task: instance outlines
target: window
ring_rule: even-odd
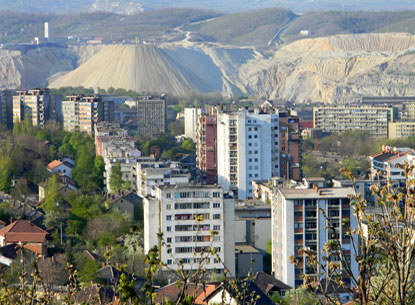
[[[299,229],[303,228],[303,223],[299,222],[295,222],[297,223],[294,223],[294,227],[295,229]]]
[[[166,207],[167,210],[171,210],[171,205],[169,204],[167,204]]]
[[[252,137],[253,136],[249,135],[248,138],[251,139]]]
[[[255,162],[258,162],[258,158],[255,158]]]
[[[258,154],[258,151],[255,151],[254,154]]]
[[[167,243],[171,243],[172,242],[172,238],[171,237],[167,237],[166,241],[167,239]]]
[[[167,232],[171,232],[171,226],[167,226]]]
[[[167,215],[166,218],[167,221],[169,221],[173,218],[172,217],[171,215]]]
[[[171,193],[167,193],[166,196],[166,198],[171,198]]]
[[[220,203],[213,203],[213,208],[220,208]]]
[[[213,219],[221,219],[221,215],[219,214],[214,214],[213,217]]]
[[[171,265],[172,263],[172,259],[168,259],[166,263],[167,265]]]
[[[192,203],[190,202],[188,203],[176,203],[175,205],[175,209],[191,209],[192,207]]]
[[[254,138],[257,138],[259,136],[255,135],[254,134]]]
[[[213,230],[218,231],[220,230],[220,225],[214,225],[213,228]]]
[[[176,247],[175,249],[175,253],[189,253],[193,252],[193,251],[192,247]]]
[[[208,209],[210,207],[210,203],[208,202],[197,202],[193,203],[193,208],[196,209]]]
[[[214,236],[213,239],[213,241],[217,241],[216,242],[220,241],[220,236]]]
[[[294,217],[302,217],[302,211],[295,211],[294,213]]]
[[[219,198],[220,196],[220,192],[213,192],[213,197],[215,198]]]

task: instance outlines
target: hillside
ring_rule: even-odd
[[[297,12],[302,12],[322,10],[407,10],[413,8],[413,0],[396,0],[392,1],[384,0],[350,0],[340,2],[336,0],[271,0],[229,0],[225,1],[221,0],[175,0],[174,2],[165,0],[57,0],[38,0],[34,1],[24,0],[2,0],[0,3],[0,10],[11,10],[34,13],[51,13],[86,12],[91,10],[100,11],[106,11],[120,13],[133,13],[157,9],[162,9],[172,6],[179,8],[188,8],[211,9],[222,12],[238,12],[261,8],[278,7],[288,8]]]
[[[74,69],[76,67],[77,55],[65,49],[51,48],[43,48],[41,49],[33,49],[24,54],[18,51],[0,50],[0,88],[33,88],[37,86],[45,86],[49,77],[61,71],[66,71]]]
[[[51,87],[78,86],[107,88],[111,87],[158,93],[162,92],[182,96],[194,90],[202,93],[221,92],[225,97],[240,94],[284,99],[299,103],[311,102],[340,103],[357,99],[363,95],[383,96],[398,95],[415,95],[415,35],[400,33],[389,33],[387,34],[352,34],[300,40],[282,47],[269,56],[249,47],[240,48],[196,43],[166,44],[161,47],[150,45],[117,45],[105,47],[76,69],[52,81]]]
[[[202,22],[184,27],[185,30],[194,31],[201,35],[205,40],[234,45],[267,46],[268,42],[285,26],[299,16],[289,10],[274,8],[272,9],[264,9],[226,15]]]
[[[6,11],[0,11],[0,43],[30,42],[36,36],[43,37],[43,22],[48,21],[53,25],[54,31],[54,35],[59,38],[65,38],[69,36],[80,37],[80,39],[85,40],[98,37],[103,38],[105,42],[120,42],[124,40],[134,40],[137,36],[141,39],[154,41],[163,40],[179,40],[183,39],[182,33],[175,30],[176,27],[183,26],[192,23],[220,16],[221,14],[212,11],[191,9],[165,9],[163,10],[151,11],[136,15],[120,15],[112,13],[97,12],[93,13],[69,14],[56,15],[52,14],[43,14],[21,13]]]
[[[222,91],[221,72],[204,53],[195,50],[178,48],[159,48],[152,45],[114,45],[106,47],[92,57],[78,68],[51,83],[49,87],[56,88],[70,86],[78,86],[107,89],[111,87],[116,88],[123,88],[140,92],[144,91],[158,93],[166,92],[174,95],[183,96],[193,90],[205,93]]]
[[[300,36],[300,31],[305,30],[309,31],[311,37],[321,37],[342,34],[355,34],[375,32],[402,32],[415,33],[415,11],[374,12],[356,11],[324,11],[322,12],[313,12],[305,14],[294,20],[289,24],[282,34],[282,39],[288,42],[304,38]]]

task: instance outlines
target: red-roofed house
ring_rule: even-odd
[[[7,226],[0,229],[0,248],[14,243],[20,243],[27,249],[33,252],[40,254],[46,254],[47,248],[47,242],[46,237],[48,233],[44,230],[37,226],[33,225],[30,221],[26,220],[18,220],[13,222]]]
[[[74,167],[72,163],[65,160],[61,161],[59,160],[55,160],[51,162],[47,165],[47,167],[48,171],[52,173],[60,173],[72,178],[71,171],[73,167]]]

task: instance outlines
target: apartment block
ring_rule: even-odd
[[[197,148],[196,155],[196,166],[198,170],[201,177],[202,181],[207,184],[214,184],[218,182],[217,171],[217,119],[216,115],[203,114],[198,116],[196,147]]]
[[[279,110],[279,126],[280,124],[279,133],[280,145],[279,149],[280,171],[280,177],[287,179],[301,180],[301,158],[302,154],[301,147],[301,130],[298,116],[294,115],[288,110]]]
[[[394,122],[389,123],[388,130],[388,137],[391,139],[405,138],[411,136],[415,135],[415,122],[413,121],[402,121],[400,122]],[[415,120],[415,116],[414,114],[414,118]]]
[[[279,117],[278,113],[266,114],[260,113],[258,108],[253,111],[241,110],[241,111],[229,113],[218,113],[217,120],[217,153],[218,175],[218,184],[222,186],[225,191],[233,190],[239,200],[241,200],[252,197],[252,189],[251,182],[254,180],[262,180],[280,175],[279,160]]]
[[[99,95],[89,96],[77,95],[67,96],[67,100],[62,101],[62,108],[63,126],[66,131],[77,131],[94,135],[95,126],[97,123],[110,118],[114,118],[114,109],[113,102],[109,101],[104,102]],[[112,103],[112,106],[108,105]]]
[[[105,165],[105,183],[108,191],[111,192],[110,184],[109,182],[111,174],[112,168],[119,162],[121,166],[122,177],[123,181],[128,181],[130,184],[132,189],[136,189],[136,183],[135,166],[137,162],[144,161],[153,161],[153,158],[145,157],[141,157],[141,152],[133,146],[132,146],[127,142],[116,143],[114,142],[110,142],[105,147],[103,151],[103,157]]]
[[[144,213],[144,249],[146,253],[155,245],[159,246],[161,260],[172,269],[177,269],[181,261],[185,270],[197,270],[202,256],[206,263],[204,267],[208,270],[215,270],[219,274],[226,268],[231,276],[235,274],[234,200],[233,198],[224,193],[223,189],[217,186],[188,184],[188,185],[165,186],[155,187],[154,197],[147,197],[143,199]],[[162,233],[166,246],[162,246],[158,239],[158,233]],[[217,254],[213,255],[206,253],[211,248],[216,250]],[[216,235],[211,235],[211,230],[216,231]]]
[[[136,176],[137,182],[137,193],[142,196],[148,196],[152,195],[152,191],[155,186],[170,185],[185,184],[189,183],[190,179],[190,174],[187,168],[183,168],[179,162],[171,161],[147,161],[143,162],[137,162],[135,169]]]
[[[389,106],[376,106],[366,105],[360,106],[339,105],[335,106],[329,106],[317,107],[313,109],[313,118],[314,128],[320,129],[324,132],[340,133],[349,130],[366,130],[370,132],[371,136],[378,138],[388,138],[388,124],[395,121],[397,117],[397,113],[396,108]]]
[[[21,90],[17,91],[15,95],[13,95],[13,121],[23,121],[28,118],[32,121],[32,125],[42,127],[45,125],[46,121],[49,117],[49,108],[51,97],[49,93],[49,89],[36,89],[32,90]]]
[[[95,128],[94,132],[95,136],[96,156],[103,156],[103,152],[105,147],[114,143],[120,145],[126,143],[134,148],[135,145],[134,140],[128,136],[128,130],[121,128],[119,123],[103,121],[95,124]]]
[[[9,90],[0,90],[0,124],[8,128],[13,128],[13,101],[12,92]]]
[[[136,103],[137,119],[137,130],[139,136],[150,137],[157,136],[158,134],[166,132],[166,113],[167,109],[166,104],[166,95],[163,94],[159,97],[147,96],[141,97]]]
[[[355,193],[353,188],[320,188],[316,187],[308,188],[302,186],[298,188],[278,188],[272,198],[272,227],[271,231],[272,237],[272,270],[274,277],[295,288],[300,287],[303,283],[302,275],[306,274],[312,277],[321,277],[320,273],[322,270],[315,270],[307,265],[307,258],[300,250],[305,247],[315,251],[319,263],[324,264],[322,252],[325,243],[334,239],[339,240],[354,275],[358,276],[358,264],[355,259],[355,253],[350,238],[346,233],[349,227],[356,228],[357,224],[348,196]],[[326,228],[328,221],[323,215],[320,209],[324,211],[335,228],[335,232]],[[290,256],[295,257],[299,263],[298,266],[290,263]],[[346,277],[342,280],[347,284],[351,284],[351,279]],[[329,257],[329,261],[337,261],[334,255]],[[349,219],[348,223],[342,220]]]
[[[197,141],[197,137],[198,119],[201,114],[202,110],[199,108],[185,108],[184,111],[184,126],[185,134],[186,138],[190,138],[191,139],[195,142]]]

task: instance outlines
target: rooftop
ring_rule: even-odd
[[[51,162],[47,165],[47,167],[49,170],[53,170],[54,169],[64,163],[58,160],[55,160]]]
[[[235,252],[238,253],[260,253],[260,251],[254,247],[250,245],[246,244],[240,244],[236,243],[235,246]]]
[[[318,189],[312,188],[307,189],[291,188],[282,188],[277,191],[282,194],[286,199],[313,199],[336,198],[346,198],[350,195],[355,194],[354,188],[348,187],[346,188],[322,188]]]
[[[43,242],[46,237],[48,233],[44,230],[37,226],[33,225],[30,221],[26,220],[18,220],[1,229],[0,230],[0,236],[5,237],[8,243],[13,242]]]

